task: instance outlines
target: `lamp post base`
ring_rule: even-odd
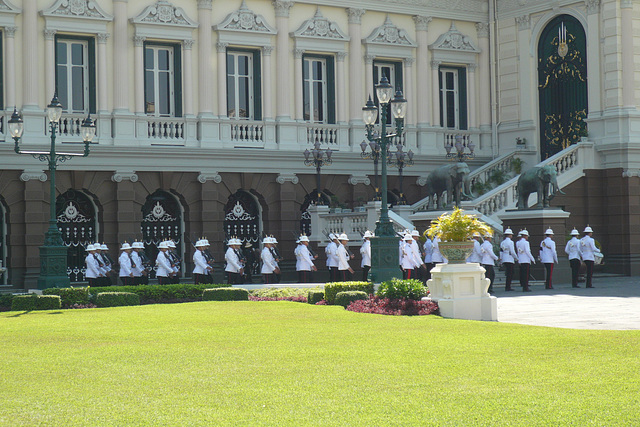
[[[402,273],[399,267],[398,237],[392,236],[376,236],[371,238],[371,249],[372,259],[371,280],[375,283],[379,283],[391,280],[393,278],[402,278]]]
[[[70,281],[67,272],[67,252],[68,248],[64,245],[60,246],[49,246],[45,245],[40,247],[40,275],[37,282],[38,289],[44,289],[54,287],[70,287]]]

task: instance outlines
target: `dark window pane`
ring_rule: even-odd
[[[58,42],[56,47],[57,63],[60,64],[66,64],[67,62],[67,47],[66,43],[62,42]]]
[[[159,49],[158,52],[158,69],[161,70],[169,70],[169,51],[165,49]]]
[[[455,89],[454,88],[454,73],[448,72],[446,74],[446,89],[451,90]]]
[[[73,65],[84,65],[84,54],[83,45],[81,44],[75,43],[71,45],[71,61]]]
[[[321,122],[324,120],[323,107],[323,95],[322,91],[323,85],[321,82],[315,82],[314,85],[314,121]]]
[[[159,87],[159,97],[158,102],[161,115],[170,115],[170,86],[169,73],[165,72],[158,73]]]
[[[239,55],[238,58],[238,73],[241,75],[248,75],[249,70],[248,57],[244,55]]]
[[[228,117],[232,118],[236,116],[235,113],[236,109],[235,102],[235,80],[233,76],[228,76],[227,81],[227,113]]]
[[[249,118],[249,79],[245,77],[241,77],[239,81],[239,99],[238,103],[239,105],[239,110],[238,117],[243,118]]]
[[[145,103],[146,113],[151,114],[155,113],[155,104],[154,81],[154,73],[151,71],[147,71],[145,74]]]
[[[313,79],[316,80],[322,80],[323,78],[322,66],[322,62],[320,61],[314,61],[313,74]]]
[[[84,69],[81,67],[73,67],[72,72],[72,107],[73,111],[84,111]]]
[[[67,66],[57,66],[57,84],[56,88],[58,95],[59,100],[66,112],[68,111],[69,105],[68,101]]]
[[[227,72],[228,74],[232,74],[234,73],[235,65],[235,56],[230,54],[227,54]]]
[[[306,80],[309,78],[309,73],[310,61],[306,59],[305,59],[303,63],[303,79]]]
[[[146,49],[145,50],[145,68],[148,69],[153,69],[155,64],[154,57],[154,52],[152,49],[148,48]]]
[[[447,102],[446,100],[447,109],[446,114],[447,119],[446,127],[452,128],[455,127],[455,93],[450,91],[446,93]]]
[[[311,120],[310,119],[310,102],[309,85],[310,84],[307,83],[303,84],[303,119],[307,121]]]

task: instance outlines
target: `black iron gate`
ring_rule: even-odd
[[[86,270],[85,259],[87,254],[85,250],[88,245],[97,241],[96,232],[97,225],[96,220],[96,212],[95,207],[90,198],[82,192],[71,189],[57,197],[56,202],[56,215],[58,228],[62,234],[63,243],[68,247],[67,273],[71,282],[81,282],[85,280],[84,274]]]
[[[154,265],[158,251],[157,246],[163,241],[171,239],[176,245],[176,251],[182,258],[183,250],[182,210],[180,204],[176,198],[170,194],[162,190],[158,190],[148,197],[142,208],[142,217],[141,228],[146,254]]]
[[[230,196],[225,207],[224,227],[226,238],[235,237],[240,239],[244,242],[249,242],[253,244],[259,242],[261,235],[261,217],[259,204],[253,196],[246,191],[240,190]]]

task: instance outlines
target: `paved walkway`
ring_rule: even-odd
[[[533,285],[531,293],[523,293],[517,285],[514,292],[505,292],[503,285],[497,284],[495,296],[498,297],[498,321],[502,322],[565,328],[623,330],[640,330],[640,277],[596,276],[593,280],[594,289],[586,289],[583,282],[581,288],[575,289],[569,284],[554,284],[554,290],[544,290],[544,284]]]

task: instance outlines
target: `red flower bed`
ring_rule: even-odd
[[[430,301],[424,301],[408,299],[391,299],[385,298],[373,297],[367,300],[361,300],[352,302],[346,309],[353,312],[391,315],[423,315],[438,314],[439,309],[437,303]]]
[[[303,296],[283,297],[260,297],[249,295],[249,300],[252,301],[289,301],[307,303],[307,297]]]

